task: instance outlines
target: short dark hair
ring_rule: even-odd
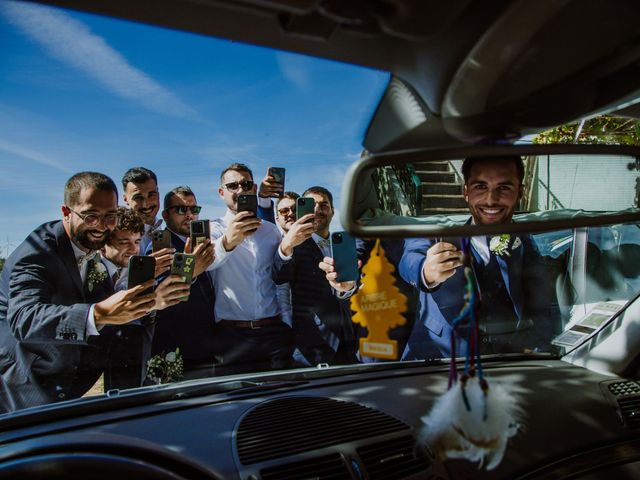
[[[84,189],[92,188],[97,190],[106,191],[112,191],[118,196],[117,186],[111,178],[104,174],[96,172],[81,172],[74,175],[66,182],[64,192],[64,203],[68,206],[74,206],[79,204],[80,198],[80,192]]]
[[[499,160],[510,161],[514,163],[516,167],[520,185],[522,185],[524,177],[524,164],[522,158],[517,155],[510,155],[508,156],[500,156],[468,157],[463,161],[462,172],[465,185],[469,180],[471,170],[474,164],[484,161],[495,160]]]
[[[223,170],[220,176],[221,183],[223,179],[225,174],[229,171],[233,171],[244,172],[248,173],[251,177],[252,181],[253,179],[253,175],[251,170],[247,165],[240,163],[233,163],[227,167]]]
[[[196,198],[195,194],[189,186],[178,186],[168,192],[164,197],[163,206],[164,211],[171,206],[170,204],[173,197],[177,195],[186,196],[192,196]]]
[[[146,182],[152,179],[156,184],[158,183],[156,174],[152,171],[144,167],[133,167],[126,171],[122,179],[122,185],[125,190],[128,183],[141,184]]]
[[[288,199],[295,200],[301,196],[295,192],[289,191],[287,191],[283,193],[282,197],[278,198],[275,204],[276,209],[277,207],[282,200],[286,198]]]
[[[122,231],[130,231],[130,232],[143,234],[145,230],[145,226],[144,221],[140,215],[135,210],[121,206],[117,208],[118,221],[116,226],[113,231],[117,230]]]
[[[323,187],[319,186],[312,186],[307,189],[303,194],[303,196],[305,196],[310,193],[325,195],[329,200],[330,205],[333,209],[333,197],[330,191],[327,189]]]

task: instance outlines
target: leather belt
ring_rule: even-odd
[[[272,326],[277,325],[282,323],[281,315],[275,315],[277,316],[268,317],[260,319],[254,320],[240,320],[222,319],[218,322],[234,327],[240,328],[255,329],[259,329],[268,326]]]

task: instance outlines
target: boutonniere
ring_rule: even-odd
[[[100,284],[106,280],[108,275],[107,270],[105,266],[102,262],[98,261],[91,261],[91,267],[87,274],[87,285],[89,292],[93,291],[94,287]]]
[[[510,250],[515,250],[520,247],[522,243],[519,237],[515,237],[509,248],[511,238],[509,234],[500,234],[502,235],[495,236],[491,238],[489,244],[489,248],[491,252],[498,256],[504,256],[508,257],[511,255]]]
[[[183,358],[178,347],[174,352],[170,352],[165,354],[158,354],[150,358],[147,363],[147,379],[156,384],[161,384],[173,382],[182,378],[183,374]]]

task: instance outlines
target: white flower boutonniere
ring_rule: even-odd
[[[498,256],[511,256],[508,248],[510,239],[510,234],[502,234],[501,235],[492,237],[489,243],[489,247],[491,252]]]
[[[98,261],[93,261],[90,269],[87,274],[87,287],[90,292],[98,285],[106,280],[108,275],[107,270],[105,266],[102,262]]]

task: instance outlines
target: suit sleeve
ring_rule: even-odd
[[[80,303],[68,305],[61,305],[54,300],[55,291],[53,287],[57,282],[64,284],[65,278],[50,278],[60,271],[50,266],[45,255],[32,255],[25,257],[14,266],[9,281],[9,297],[7,319],[13,334],[19,341],[47,343],[56,340],[66,343],[86,343],[86,324],[91,304],[87,303]]]
[[[273,205],[273,201],[269,198],[270,199],[263,199],[262,197],[258,197],[257,217],[268,222],[275,224],[275,217]],[[268,202],[268,206],[266,206],[266,202]],[[264,200],[264,203],[261,202]]]
[[[287,259],[284,258],[280,251],[280,247],[279,245],[274,254],[273,267],[273,279],[276,284],[290,283],[294,280],[295,264],[295,248],[293,255]]]
[[[426,291],[428,291],[422,280],[422,270],[424,262],[426,259],[426,252],[432,243],[425,239],[413,238],[411,239],[405,239],[403,252],[399,265],[399,273],[404,280],[415,288]]]

